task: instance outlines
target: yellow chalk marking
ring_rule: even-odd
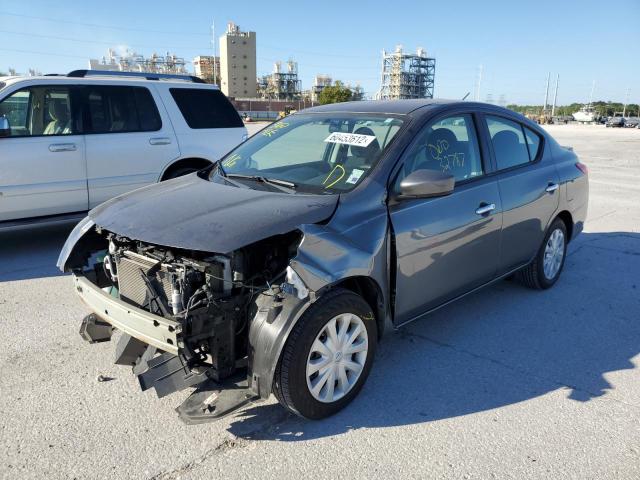
[[[342,171],[341,175],[334,181],[328,185],[325,186],[326,189],[330,188],[337,183],[345,176],[346,172],[343,166],[338,164],[337,163],[322,183],[324,185],[338,168]]]

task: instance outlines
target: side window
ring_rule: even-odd
[[[536,133],[526,127],[523,127],[525,134],[526,139],[529,152],[529,156],[531,161],[535,160],[538,154],[540,146],[540,136]]]
[[[456,183],[482,175],[483,171],[480,153],[472,116],[467,114],[448,117],[429,124],[418,134],[416,142],[405,156],[404,165],[397,180],[395,189],[398,190],[400,181],[414,171],[422,169],[435,170],[454,175]]]
[[[32,87],[14,93],[0,103],[0,115],[4,115],[8,119],[10,124],[12,137],[52,135],[69,135],[74,133],[71,105],[71,97],[69,89],[65,87]]]
[[[500,117],[490,116],[486,116],[487,125],[490,134],[498,170],[502,170],[530,162],[529,150],[524,135],[522,126],[518,123]]]
[[[148,89],[141,87],[97,86],[89,86],[86,91],[85,99],[88,112],[89,124],[88,133],[118,133],[156,131],[160,129],[162,124],[156,105]]]
[[[28,123],[30,100],[31,95],[29,90],[21,90],[14,93],[5,99],[0,104],[0,116],[6,117],[10,123],[11,131],[11,136],[27,136],[31,135]]]
[[[229,100],[219,90],[209,89],[181,88],[170,88],[170,92],[180,111],[189,127],[193,129],[224,128],[232,128],[243,127],[244,125],[238,113]]]

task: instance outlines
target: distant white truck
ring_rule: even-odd
[[[148,184],[183,175],[206,167],[247,138],[247,131],[235,108],[216,86],[204,83],[196,77],[140,73],[76,70],[64,76],[60,75],[33,77],[0,77],[0,229],[30,224],[69,220],[83,215],[86,211],[115,196]]]

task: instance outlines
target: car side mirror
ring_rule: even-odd
[[[433,170],[420,169],[413,172],[403,179],[400,184],[400,198],[426,198],[444,196],[452,193],[455,184],[455,180],[453,175]]]
[[[5,116],[1,116],[3,117],[0,117],[0,137],[7,137],[11,136],[11,130],[9,121]]]

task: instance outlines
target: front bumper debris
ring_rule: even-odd
[[[189,366],[179,351],[180,323],[151,313],[126,303],[112,296],[80,275],[73,275],[74,283],[78,294],[89,308],[94,312],[83,319],[80,331],[81,337],[90,343],[109,341],[114,328],[123,332],[116,349],[116,364],[132,366],[143,391],[154,388],[159,398],[186,388],[196,387],[195,391],[176,409],[181,420],[188,424],[199,424],[213,421],[228,415],[260,398],[249,385],[247,375],[240,373],[218,383],[208,376],[206,368]]]
[[[76,291],[80,297],[99,319],[111,325],[115,328],[147,344],[174,355],[178,354],[178,335],[180,324],[175,321],[156,315],[126,303],[108,294],[83,276],[73,275]]]

